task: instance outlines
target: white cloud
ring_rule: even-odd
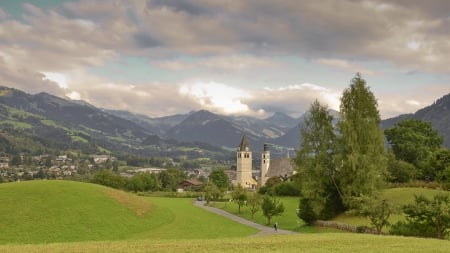
[[[217,112],[218,111],[228,114],[238,114],[247,113],[251,110],[247,104],[242,103],[242,99],[250,98],[251,96],[248,92],[224,84],[213,82],[197,82],[192,84],[185,84],[180,87],[179,92],[182,96],[190,96],[196,99],[201,107]]]
[[[66,89],[70,86],[68,86],[67,78],[64,74],[60,73],[50,72],[41,72],[46,76],[42,79],[46,80],[50,80],[56,82],[60,88]]]

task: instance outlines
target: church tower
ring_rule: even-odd
[[[244,188],[249,188],[253,187],[252,184],[253,181],[252,176],[252,152],[249,145],[246,135],[244,134],[242,138],[241,142],[237,150],[237,157],[236,182]]]
[[[267,145],[265,142],[264,147],[261,157],[261,172],[259,182],[259,187],[264,186],[268,178],[267,173],[269,169],[270,163],[270,152],[268,148],[268,143]]]

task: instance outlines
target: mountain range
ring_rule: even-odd
[[[33,95],[12,88],[0,87],[0,151],[6,152],[14,145],[32,143],[35,148],[44,149],[50,146],[59,149],[82,149],[88,152],[124,152],[146,155],[159,155],[216,156],[224,158],[232,156],[244,133],[247,137],[254,151],[260,151],[264,143],[268,143],[275,155],[285,155],[287,151],[300,148],[300,128],[304,117],[294,118],[279,111],[266,119],[246,116],[230,116],[220,115],[204,110],[156,118],[149,117],[124,111],[101,109],[82,101],[78,101],[56,97],[47,93],[41,93]],[[435,129],[445,137],[444,145],[450,148],[450,93],[431,105],[420,110],[413,114],[407,114],[388,119],[382,121],[381,125],[383,129],[388,128],[403,119],[409,118],[430,121]],[[330,111],[334,116],[338,117],[338,112]]]

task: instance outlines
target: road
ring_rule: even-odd
[[[200,207],[211,212],[218,214],[230,219],[238,222],[245,225],[253,227],[261,231],[254,235],[255,236],[265,235],[280,234],[299,234],[297,233],[292,231],[280,229],[276,229],[278,230],[276,232],[273,227],[268,227],[245,219],[235,215],[229,213],[223,210],[205,205],[206,201],[195,201],[195,205]]]

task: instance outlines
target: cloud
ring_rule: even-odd
[[[202,58],[198,58],[186,60],[179,59],[158,61],[153,62],[152,65],[160,68],[175,71],[193,69],[212,70],[229,71],[233,71],[233,72],[259,68],[274,66],[278,64],[272,60],[266,57],[259,57],[248,55],[231,55],[229,56],[214,56]]]
[[[339,71],[360,72],[366,75],[383,75],[382,71],[368,68],[373,62],[401,68],[401,72],[442,73],[448,75],[450,68],[450,36],[448,12],[450,5],[449,1],[397,1],[369,0],[363,1],[343,0],[219,1],[196,0],[176,1],[142,0],[117,1],[107,4],[99,0],[81,0],[46,8],[30,4],[23,4],[24,14],[18,19],[14,19],[0,7],[0,84],[18,88],[33,93],[44,91],[77,99],[81,98],[101,107],[125,109],[150,115],[159,116],[204,108],[219,112],[231,112],[250,113],[283,111],[293,114],[306,111],[311,101],[316,98],[334,109],[338,108],[340,92],[324,87],[318,79],[306,80],[303,74],[288,73],[297,66],[289,66],[280,72],[287,62],[279,63],[285,58],[300,59],[329,66]],[[109,76],[103,77],[88,74],[91,67],[101,68],[125,58],[138,56],[149,62],[149,81],[128,83]],[[415,109],[428,101],[411,96],[402,97],[403,103],[384,95],[379,108],[388,115]],[[300,83],[309,81],[317,84],[301,84],[258,90],[255,86],[271,85],[278,87],[284,83]],[[160,70],[165,70],[172,79],[158,80]],[[60,73],[66,80],[51,77],[48,73]],[[445,87],[438,92],[449,92]],[[283,75],[289,75],[287,82]],[[419,103],[406,103],[414,100]]]
[[[358,72],[365,75],[374,75],[375,73],[374,71],[370,70],[358,65],[352,63],[348,61],[337,59],[331,59],[321,58],[316,61],[322,64],[331,66],[335,67],[354,73]]]
[[[179,92],[182,96],[192,97],[197,101],[200,107],[216,112],[228,114],[245,114],[254,113],[256,112],[251,112],[249,106],[241,101],[243,99],[252,97],[249,93],[243,90],[222,84],[213,82],[199,82],[192,84],[185,84],[180,87]]]
[[[322,104],[327,105],[330,109],[339,110],[339,99],[340,93],[318,85],[307,83],[291,85],[274,89],[272,88],[266,88],[261,91],[255,93],[252,100],[246,101],[254,108],[263,108],[269,115],[275,112],[284,112],[294,116],[299,116],[308,110],[311,104],[315,99],[319,100]]]

